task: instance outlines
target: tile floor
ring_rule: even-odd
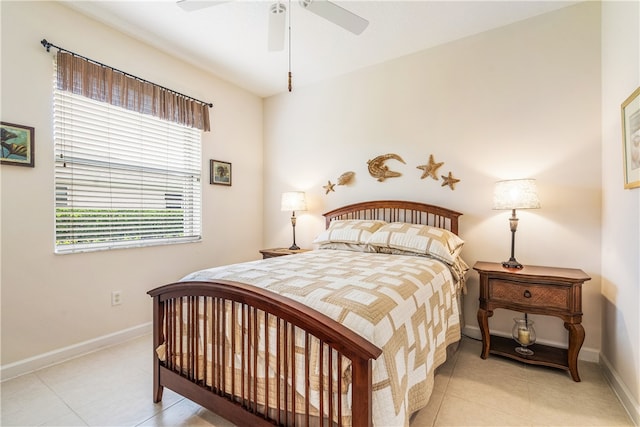
[[[576,384],[565,371],[530,366],[493,356],[486,360],[479,358],[480,342],[464,337],[457,353],[439,369],[430,404],[412,417],[411,427],[438,426],[634,426],[608,385],[597,364],[581,362],[579,368],[582,382]],[[188,400],[166,389],[162,403],[154,404],[151,397],[151,339],[149,335],[1,383],[1,426],[231,426],[228,422]]]

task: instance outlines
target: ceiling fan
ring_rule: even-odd
[[[365,30],[369,23],[369,21],[334,3],[327,0],[299,0],[299,5],[303,8],[333,23],[354,34],[359,35]],[[286,25],[286,17],[287,7],[284,1],[278,0],[269,7],[269,22],[268,49],[271,51],[280,51],[284,49],[284,45]],[[188,12],[194,11],[232,1],[233,0],[178,0],[177,5]]]

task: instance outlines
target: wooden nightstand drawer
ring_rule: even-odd
[[[495,301],[507,301],[512,303],[530,307],[541,307],[565,309],[569,309],[569,294],[570,288],[566,287],[554,287],[543,285],[538,285],[520,284],[515,282],[493,279],[489,281],[489,288],[490,298]]]

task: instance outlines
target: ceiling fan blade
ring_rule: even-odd
[[[368,25],[369,21],[341,7],[336,4],[326,0],[299,0],[300,5],[304,8],[333,23],[357,35],[361,34]]]
[[[209,7],[214,6],[232,1],[233,0],[178,0],[176,3],[180,8],[187,12],[191,12]]]
[[[268,27],[268,51],[282,51],[284,48],[286,17],[286,7],[283,3],[277,2],[270,5]]]

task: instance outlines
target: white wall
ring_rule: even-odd
[[[17,2],[1,1],[1,61],[1,120],[35,127],[35,168],[1,165],[1,210],[2,366],[151,322],[151,300],[145,291],[179,278],[190,271],[208,266],[258,258],[262,242],[262,99],[162,53],[81,15],[55,2]],[[52,53],[48,54],[39,43],[44,38],[55,44],[183,93],[215,103],[211,110],[212,132],[203,134],[203,239],[201,243],[118,250],[68,255],[54,255],[54,214],[52,116]],[[233,187],[208,185],[208,160],[212,158],[233,162]],[[110,295],[112,290],[123,290],[123,305],[110,307]]]
[[[491,210],[493,183],[500,179],[529,177],[537,179],[542,209],[518,212],[520,220],[516,241],[516,259],[526,264],[580,268],[593,278],[584,285],[583,306],[586,335],[582,356],[596,361],[601,342],[601,190],[600,7],[598,2],[587,2],[352,73],[320,84],[300,88],[265,100],[265,243],[269,246],[286,246],[292,240],[288,214],[279,210],[279,193],[294,189],[308,192],[310,211],[298,214],[297,244],[308,247],[324,225],[321,213],[351,202],[390,198],[423,201],[456,209],[465,214],[461,218],[461,235],[467,242],[462,256],[472,265],[478,260],[501,261],[509,258],[510,238],[508,219],[510,212]],[[385,153],[397,153],[406,161],[406,165],[391,160],[386,164],[404,176],[379,183],[367,174],[366,160]],[[430,154],[445,165],[439,170],[443,176],[450,171],[461,180],[453,191],[430,179],[421,180],[418,165],[427,163]],[[558,318],[535,316],[539,340],[566,345],[567,333]],[[469,333],[477,333],[478,281],[476,272],[470,272],[464,310]],[[490,320],[491,329],[510,334],[514,313],[498,309]],[[356,172],[355,183],[325,195],[322,186],[349,170]]]
[[[622,157],[621,104],[640,84],[640,2],[608,2],[602,2],[602,64],[603,76],[602,91],[603,95],[602,110],[602,180],[603,190],[602,223],[602,270],[603,318],[602,361],[609,371],[609,377],[636,424],[640,425],[640,300],[640,188],[624,190],[623,186]]]

